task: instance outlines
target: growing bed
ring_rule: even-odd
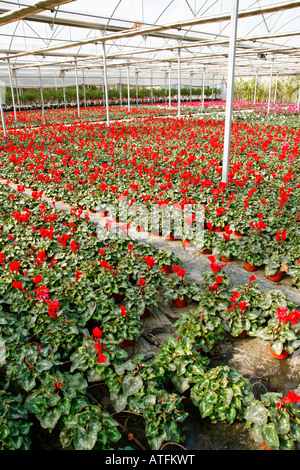
[[[221,182],[224,121],[221,115],[187,115],[180,120],[165,116],[153,117],[150,109],[145,120],[117,121],[107,128],[105,122],[67,120],[66,114],[63,121],[37,126],[30,115],[24,128],[8,128],[8,137],[0,142],[1,207],[0,216],[0,337],[2,341],[0,449],[31,449],[34,428],[53,433],[62,448],[89,449],[173,449],[194,448],[186,435],[194,409],[200,422],[224,426],[242,426],[248,441],[273,449],[296,449],[300,438],[299,389],[272,391],[256,395],[249,376],[223,362],[216,361],[215,353],[224,341],[264,343],[279,355],[285,350],[289,356],[285,360],[292,368],[300,347],[299,314],[300,260],[299,228],[300,224],[299,115],[279,113],[266,122],[263,113],[237,115],[232,130],[232,150],[228,185]],[[145,218],[154,206],[171,211],[184,228],[183,238],[161,247],[159,235],[169,238],[174,232],[162,233],[160,216]],[[191,245],[193,262],[185,264],[178,249],[186,239]],[[124,415],[136,421],[144,437],[128,431]],[[198,208],[204,211],[204,227],[200,234],[196,218]],[[257,266],[259,271],[246,272],[244,262]],[[284,284],[276,284],[272,277],[279,272]],[[158,228],[157,238],[142,237]],[[186,220],[185,206],[195,212]],[[174,302],[179,299],[187,304],[178,308]],[[239,276],[229,276],[236,265]],[[126,210],[126,218],[120,210],[122,203]],[[129,117],[140,117],[137,109]],[[60,210],[60,200],[68,206]]]

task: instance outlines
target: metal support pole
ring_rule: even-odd
[[[13,107],[14,111],[14,118],[16,122],[18,121],[17,117],[16,106],[14,94],[14,91],[12,77],[11,69],[9,59],[6,61],[8,62],[8,66],[9,78],[11,91]]]
[[[182,50],[178,49],[178,117],[180,120],[181,116],[181,51]]]
[[[235,0],[231,3],[233,4],[231,16],[231,31],[229,47],[228,72],[227,83],[226,110],[225,123],[224,140],[223,159],[222,178],[222,182],[228,182],[229,157],[230,151],[231,130],[232,114],[233,91],[234,85],[235,58],[236,46],[236,38],[237,32],[238,16],[239,0]]]
[[[17,99],[19,111],[21,111],[20,99],[18,87],[17,78],[17,72],[18,71],[14,70],[15,81],[16,87]]]
[[[150,77],[151,83],[151,103],[153,106],[153,72],[151,68],[151,73]]]
[[[44,99],[43,95],[42,80],[41,71],[39,66],[38,70],[39,68],[39,74],[40,86],[40,90],[42,106],[42,114],[43,124],[45,124],[44,107]]]
[[[4,137],[7,137],[7,133],[5,119],[3,107],[2,100],[2,94],[0,89],[0,108],[2,124]]]
[[[276,78],[275,86],[274,97],[274,105],[276,102],[277,91],[278,81],[278,73],[277,71]]]
[[[167,86],[168,80],[167,82],[168,77],[167,75],[167,71],[165,71],[165,79],[164,94],[164,101],[166,104],[167,98],[167,90],[168,84]]]
[[[77,112],[79,118],[80,116],[80,106],[79,89],[78,80],[77,65],[77,61],[75,61],[75,73],[76,87],[77,103]]]
[[[254,96],[254,100],[253,102],[255,105],[256,101],[257,90],[258,78],[258,73],[256,70],[255,83]]]
[[[105,46],[105,42],[102,42],[103,56],[103,64],[104,80],[105,94],[106,108],[107,122],[107,126],[110,126],[110,119],[109,108],[108,91],[107,74],[106,55]]]
[[[270,79],[269,90],[268,103],[267,114],[269,114],[270,110],[271,93],[272,89],[272,84],[273,72],[273,68],[274,58],[272,58],[271,61],[271,66]]]
[[[168,76],[169,80],[169,107],[171,110],[171,65],[169,65],[169,72],[168,70],[169,78]]]
[[[67,106],[66,96],[65,85],[65,71],[62,71],[62,77],[63,93],[64,107],[66,110]]]
[[[300,105],[300,87],[299,90],[298,99],[297,106],[297,110],[299,113]]]
[[[120,71],[120,82],[119,86],[120,100],[120,107],[122,104],[122,81],[121,72],[121,68]]]
[[[201,109],[203,113],[204,107],[204,103],[205,87],[205,69],[203,69],[202,76],[202,97],[201,95],[202,100]]]
[[[127,84],[128,100],[128,112],[130,112],[130,84],[129,69],[129,65],[127,65]]]
[[[136,78],[136,105],[138,105],[138,71],[135,72]]]
[[[190,103],[192,100],[192,72],[190,72]]]
[[[84,107],[86,107],[86,96],[85,81],[85,77],[84,68],[83,70],[83,77],[82,75],[83,83],[83,89],[84,103]]]

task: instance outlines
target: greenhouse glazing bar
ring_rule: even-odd
[[[76,0],[44,0],[37,3],[31,6],[28,6],[14,10],[8,11],[0,15],[0,26],[6,25],[16,21],[18,21],[28,17],[30,15],[39,13],[45,10],[51,9],[57,6],[65,4],[74,2]]]
[[[271,61],[271,70],[270,75],[269,92],[268,99],[267,114],[269,114],[270,110],[270,106],[271,98],[272,88],[273,72],[274,58],[272,58]]]
[[[13,107],[14,113],[14,117],[16,123],[18,121],[16,109],[15,97],[14,96],[14,91],[12,78],[12,74],[9,60],[7,60],[8,64],[8,69],[10,85],[12,98]]]
[[[181,50],[179,47],[178,52],[178,88],[177,92],[178,106],[178,118],[181,118]]]
[[[77,105],[77,114],[79,118],[80,116],[80,103],[79,92],[78,75],[77,65],[77,61],[75,61],[75,75],[76,87]]]
[[[222,177],[222,181],[227,183],[228,181],[229,156],[230,152],[231,127],[232,119],[232,112],[233,92],[234,82],[235,62],[236,40],[237,32],[238,16],[239,0],[233,0],[233,6],[231,20],[231,33],[229,50],[228,69],[227,87],[226,110],[225,122],[224,143],[223,158]]]
[[[45,124],[44,106],[43,87],[42,84],[42,80],[41,71],[40,67],[38,68],[39,72],[40,89],[41,100],[42,106],[42,114],[43,124]]]
[[[168,72],[169,78],[169,109],[171,109],[171,64],[169,64],[169,68]]]
[[[127,90],[128,106],[128,112],[130,112],[130,107],[131,109],[130,102],[130,81],[129,70],[129,66],[127,63]]]
[[[103,65],[104,79],[105,99],[106,109],[107,121],[107,125],[109,128],[110,124],[110,118],[109,107],[108,90],[107,73],[106,56],[105,43],[102,43],[103,55]]]
[[[3,130],[3,134],[6,139],[7,135],[6,125],[4,113],[2,99],[2,93],[0,90],[0,111],[2,124]]]
[[[49,46],[36,50],[26,51],[16,54],[12,54],[11,57],[17,57],[60,50],[83,45],[106,41],[132,37],[141,35],[148,35],[152,33],[161,32],[170,29],[180,29],[186,27],[203,24],[208,24],[223,21],[230,21],[231,15],[227,13],[221,13],[210,16],[181,21],[163,25],[160,25],[137,29],[126,30],[121,32],[109,34],[105,37],[101,36],[91,39],[84,39],[77,41],[69,42],[59,45]],[[282,2],[258,8],[250,8],[239,12],[239,18],[246,18],[269,13],[273,13],[278,11],[287,10],[300,7],[300,0],[296,1]],[[0,57],[0,59],[6,59],[6,57]]]

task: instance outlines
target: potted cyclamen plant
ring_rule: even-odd
[[[214,232],[222,232],[227,224],[227,209],[223,207],[218,206],[213,202],[212,202],[207,205],[206,216],[206,222],[211,223],[212,223],[213,227]]]
[[[217,261],[213,255],[211,255],[206,258],[210,261],[210,269],[206,270],[203,274],[203,285],[204,289],[208,289],[210,291],[215,295],[219,295],[219,293],[226,290],[231,283],[230,277],[223,271],[223,267],[225,267],[227,263],[221,263]]]
[[[175,264],[180,262],[179,258],[170,250],[159,250],[157,254],[156,255],[157,265],[161,272],[165,274],[170,274],[172,271],[172,266]]]
[[[101,328],[103,335],[107,344],[117,344],[123,347],[128,346],[133,343],[134,339],[138,337],[142,334],[143,330],[140,313],[132,308],[128,308],[124,304],[113,309],[102,319]]]
[[[164,298],[168,300],[172,298],[172,302],[175,307],[183,307],[187,305],[187,300],[189,293],[189,282],[185,276],[186,272],[186,269],[181,269],[179,265],[173,265],[173,270],[176,272],[176,276],[173,276],[166,280],[164,284]]]
[[[157,306],[158,302],[157,289],[155,283],[150,280],[146,280],[141,276],[137,283],[137,286],[132,286],[126,293],[126,304],[128,308],[134,308],[139,314],[141,319],[149,315],[153,308]]]
[[[270,353],[275,357],[279,359],[285,359],[297,349],[300,347],[300,329],[293,326],[299,323],[300,313],[298,310],[291,310],[286,307],[281,308],[277,306],[277,312],[275,316],[268,320],[267,325],[258,329],[255,333],[256,336],[262,340],[270,342]]]
[[[286,263],[287,259],[285,256],[280,253],[271,251],[269,256],[266,257],[264,261],[265,267],[265,273],[268,278],[274,282],[278,282],[282,279],[284,272],[283,264]]]
[[[246,421],[245,429],[249,429],[252,436],[255,441],[261,443],[264,450],[296,450],[296,443],[300,441],[300,412],[293,403],[300,403],[300,397],[292,391],[290,391],[283,398],[281,393],[270,392],[261,396],[259,400],[255,400],[246,408],[244,418]]]
[[[250,380],[243,377],[241,373],[226,366],[221,365],[211,369],[202,376],[198,378],[196,384],[191,388],[190,395],[192,403],[199,408],[200,415],[203,419],[208,417],[212,423],[225,422],[232,424],[236,419],[243,420],[245,411],[254,398],[252,387]]]
[[[212,251],[213,255],[220,255],[222,261],[228,262],[232,261],[238,252],[238,243],[235,239],[231,237],[233,231],[230,227],[226,225],[223,232],[221,236],[217,236],[214,241]]]
[[[196,232],[194,237],[192,241],[196,249],[200,250],[202,254],[208,254],[206,255],[212,254],[212,250],[215,242],[215,239],[219,236],[213,231],[212,227],[212,223],[207,223],[209,224],[206,224],[208,230],[200,230]]]
[[[256,234],[252,233],[246,236],[239,240],[239,249],[237,255],[238,258],[244,261],[244,268],[248,271],[253,272],[259,269],[260,266],[264,264],[265,257],[264,252],[264,247],[262,238]]]
[[[210,352],[216,342],[221,341],[224,337],[224,331],[221,318],[213,312],[207,312],[202,308],[198,308],[194,311],[183,312],[178,320],[174,324],[175,329],[179,336],[179,337],[190,338],[197,349],[206,352]]]
[[[254,336],[258,324],[265,323],[265,318],[261,315],[261,311],[258,309],[252,308],[248,300],[242,300],[243,296],[239,291],[235,290],[227,295],[231,298],[229,298],[229,305],[227,309],[220,310],[219,314],[223,321],[224,329],[234,337],[244,338],[248,334]]]

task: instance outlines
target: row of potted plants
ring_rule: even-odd
[[[238,258],[251,265],[264,267],[267,275],[273,276],[278,270],[290,276],[295,286],[299,285],[299,262],[300,257],[297,240],[299,233],[299,216],[297,207],[300,187],[298,172],[299,160],[299,126],[293,117],[288,118],[284,126],[272,125],[267,122],[234,122],[232,130],[233,144],[228,184],[221,183],[223,120],[206,119],[203,115],[202,119],[187,117],[183,120],[162,118],[130,123],[117,123],[107,129],[105,125],[80,122],[69,125],[59,123],[34,129],[11,130],[8,138],[1,141],[1,176],[17,183],[21,191],[25,185],[36,191],[42,191],[51,198],[94,211],[106,210],[110,220],[120,217],[120,203],[125,204],[126,212],[124,222],[134,227],[140,227],[142,222],[147,231],[161,231],[160,222],[151,216],[152,208],[172,210],[179,221],[185,222],[182,207],[191,206],[194,218],[200,205],[204,208],[204,221],[208,231],[223,229],[221,237],[216,238],[210,233],[204,236],[205,249],[211,249],[214,244],[214,255],[219,253],[227,259]],[[186,234],[197,248],[204,239],[193,221]],[[244,237],[235,238],[231,232]],[[170,237],[174,236],[170,224]]]
[[[275,291],[264,296],[252,278],[247,286],[231,286],[230,281],[215,258],[211,257],[211,268],[204,276],[203,286],[199,286],[189,280],[185,269],[171,252],[165,253],[146,243],[141,243],[126,237],[114,236],[106,229],[97,238],[95,226],[76,209],[69,213],[58,211],[42,202],[41,195],[30,198],[1,185],[0,235],[1,239],[1,338],[5,347],[5,360],[1,370],[2,383],[1,404],[3,408],[1,444],[3,448],[30,448],[30,421],[33,415],[44,429],[58,429],[62,447],[71,445],[78,449],[101,449],[114,448],[121,438],[117,423],[109,413],[91,403],[88,392],[88,384],[94,381],[104,381],[116,412],[127,410],[144,418],[146,435],[151,449],[159,449],[165,440],[180,443],[183,437],[181,424],[188,417],[183,405],[183,393],[190,389],[194,404],[198,406],[202,417],[210,416],[213,422],[247,418],[248,427],[256,422],[247,411],[253,400],[247,381],[240,374],[225,367],[209,369],[209,358],[199,352],[199,347],[207,354],[227,329],[233,336],[249,326],[239,319],[245,314],[252,325],[248,330],[249,334],[257,334],[268,315],[274,320],[280,309],[278,321],[287,326],[286,331],[292,332],[290,327],[298,318],[296,313],[285,322],[285,318],[296,309]],[[142,334],[142,314],[156,305],[158,289],[163,288],[166,301],[182,294],[179,285],[186,285],[186,299],[199,305],[199,312],[181,318],[176,325],[176,334],[165,342],[156,356],[149,363],[139,354],[130,358],[121,341],[136,339]],[[286,430],[284,442],[266,440],[271,448],[295,448],[298,427]],[[219,398],[212,407],[204,385],[215,378],[220,381],[222,376],[223,383]],[[239,301],[247,304],[247,308],[232,309],[233,293]],[[160,269],[167,262],[173,267],[173,274],[167,275]],[[298,416],[290,404],[289,411],[297,424]],[[175,391],[167,391],[166,385],[171,380]],[[232,322],[225,314],[228,310],[231,316],[237,315]],[[295,340],[289,336],[290,347],[295,347]],[[224,394],[233,398],[224,403]],[[251,317],[248,302],[253,310]]]

